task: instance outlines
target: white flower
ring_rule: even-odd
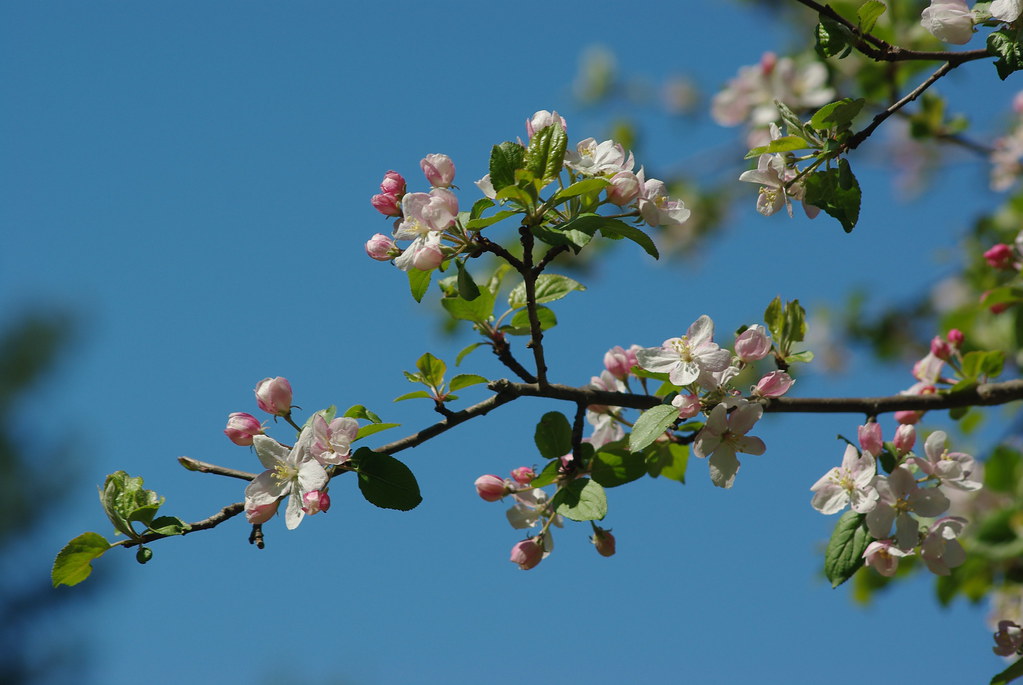
[[[962,533],[967,521],[960,517],[944,517],[935,522],[930,529],[921,546],[921,556],[931,572],[937,575],[950,575],[950,569],[961,565],[965,560],[965,552],[956,538]]]
[[[712,481],[717,487],[727,488],[731,487],[740,464],[735,455],[739,452],[756,455],[763,454],[766,448],[762,440],[756,437],[745,435],[763,415],[763,406],[740,399],[735,410],[728,414],[725,404],[718,404],[712,410],[704,427],[697,436],[693,444],[693,452],[700,458],[710,456],[709,467]]]
[[[937,516],[947,510],[950,504],[946,496],[936,487],[920,488],[910,471],[901,466],[894,469],[889,477],[879,476],[875,477],[874,486],[878,490],[879,500],[874,509],[867,513],[866,520],[868,530],[875,539],[889,538],[893,521],[896,527],[895,541],[900,549],[909,550],[915,547],[918,542],[919,523],[909,512],[915,512],[924,517],[932,517]]]
[[[632,171],[634,164],[634,159],[631,152],[627,154],[621,144],[609,139],[598,144],[592,136],[578,143],[576,151],[568,151],[565,155],[565,164],[578,173],[589,176],[605,176],[610,177],[622,171]]]
[[[969,42],[973,35],[974,17],[964,0],[932,0],[931,5],[923,10],[921,17],[921,25],[929,32],[943,42],[962,45]]]
[[[302,496],[306,493],[322,489],[328,481],[328,476],[322,465],[313,458],[308,449],[311,433],[307,427],[291,449],[264,435],[254,435],[253,443],[258,457],[267,470],[257,476],[245,489],[245,509],[250,510],[269,505],[290,494],[285,516],[285,522],[288,529],[296,528],[304,516]]]
[[[702,315],[689,328],[685,337],[667,339],[660,348],[647,348],[636,351],[639,366],[649,371],[669,374],[669,381],[678,386],[686,386],[697,381],[703,386],[712,388],[717,386],[712,373],[726,370],[731,362],[731,353],[712,342],[714,322],[706,315]]]
[[[925,443],[925,452],[928,459],[912,456],[909,461],[913,461],[925,474],[941,479],[941,485],[964,491],[973,491],[982,488],[982,483],[972,477],[976,467],[975,459],[970,455],[958,452],[950,453],[946,447],[947,435],[942,431],[935,431],[929,435]]]
[[[810,489],[814,494],[811,504],[816,510],[828,515],[836,513],[848,505],[858,513],[867,513],[875,507],[879,496],[872,484],[873,479],[876,474],[876,464],[873,456],[866,452],[861,455],[853,445],[847,445],[843,458],[841,467],[833,468],[816,482]]]
[[[1023,12],[1023,0],[994,0],[989,7],[990,14],[995,18],[1010,23],[1016,21]]]

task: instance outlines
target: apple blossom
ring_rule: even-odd
[[[701,403],[700,399],[697,395],[688,393],[679,393],[672,401],[672,405],[679,410],[679,418],[684,420],[696,416],[701,410]]]
[[[909,512],[915,512],[924,517],[933,517],[939,515],[948,509],[950,502],[938,487],[920,488],[909,469],[901,466],[895,468],[889,476],[877,476],[873,484],[878,494],[878,503],[866,516],[867,529],[875,539],[887,538],[891,531],[892,523],[896,526],[896,542],[901,549],[907,550],[915,547],[918,541],[919,523]]]
[[[931,0],[930,6],[924,9],[921,15],[921,25],[929,32],[943,42],[960,45],[968,43],[972,38],[974,31],[974,17],[964,0]]]
[[[259,382],[254,390],[259,408],[267,413],[277,416],[285,416],[290,414],[291,410],[293,395],[291,386],[288,380],[282,377],[268,378]]]
[[[453,182],[455,174],[455,166],[450,157],[444,154],[429,154],[419,163],[427,180],[433,188],[447,188],[451,186]]]
[[[279,499],[270,503],[260,505],[250,504],[247,500],[245,506],[245,514],[247,522],[254,525],[264,523],[274,516],[277,512],[279,507]]]
[[[872,482],[876,473],[876,464],[874,458],[869,452],[859,453],[854,446],[847,444],[841,466],[833,468],[816,482],[810,489],[814,494],[811,502],[812,506],[823,514],[831,515],[843,509],[848,505],[857,513],[867,513],[875,507],[879,496]]]
[[[815,108],[825,104],[834,97],[834,90],[828,86],[828,73],[825,65],[817,61],[800,64],[788,57],[777,58],[773,53],[766,52],[758,64],[741,67],[737,75],[712,100],[711,114],[715,121],[722,126],[733,126],[747,122],[756,127],[764,127],[781,118],[774,101],[782,101],[793,109]]]
[[[534,134],[556,122],[560,124],[563,130],[567,130],[567,125],[566,120],[555,111],[539,110],[530,118],[526,120],[526,128],[528,137],[532,138]]]
[[[961,346],[964,341],[965,336],[961,330],[954,328],[947,333],[947,338],[951,344],[957,348]]]
[[[921,545],[920,555],[931,572],[937,575],[950,575],[950,569],[961,565],[965,560],[965,552],[956,538],[961,535],[967,522],[963,517],[944,517],[934,522]]]
[[[480,497],[486,501],[491,502],[497,501],[503,498],[510,491],[505,480],[495,475],[489,474],[478,477],[475,482],[476,490]]]
[[[725,370],[730,364],[731,354],[712,341],[714,329],[713,321],[706,315],[702,315],[691,325],[683,337],[667,339],[660,348],[648,348],[637,350],[636,355],[639,365],[648,371],[668,373],[670,382],[678,386],[686,386],[694,382],[707,387],[715,386],[711,373]]]
[[[593,529],[594,533],[590,540],[594,545],[597,551],[601,556],[608,557],[613,556],[616,551],[616,542],[615,538],[609,529],[604,529],[593,523]]]
[[[858,427],[857,435],[860,446],[863,451],[876,458],[883,450],[883,443],[881,426],[876,421],[872,421]]]
[[[995,654],[1000,656],[1007,657],[1018,655],[1023,651],[1023,628],[1013,621],[1007,620],[1002,620],[997,625],[998,629],[994,636],[996,646],[992,648]]]
[[[380,185],[380,189],[382,193],[392,195],[400,198],[406,191],[406,181],[400,174],[390,169],[386,173]]]
[[[529,485],[532,480],[537,476],[535,472],[531,467],[523,466],[512,470],[511,474],[513,479],[517,483],[521,485]]]
[[[682,201],[671,199],[668,195],[664,182],[657,179],[646,179],[643,168],[637,173],[640,189],[637,198],[637,207],[643,220],[649,225],[654,227],[661,226],[665,227],[680,226],[690,217],[691,212]]]
[[[312,432],[310,448],[310,452],[315,459],[324,465],[335,464],[341,464],[349,460],[351,452],[351,444],[357,437],[359,426],[355,419],[348,417],[339,417],[332,420],[329,424],[321,414],[315,414],[311,424]]]
[[[915,443],[916,435],[915,427],[911,424],[900,424],[897,429],[893,441],[894,446],[899,456],[908,453],[913,447]]]
[[[894,545],[893,541],[888,539],[871,542],[867,547],[863,555],[866,565],[872,567],[883,576],[890,577],[896,573],[899,559],[911,555],[913,551],[905,551]]]
[[[603,361],[606,369],[616,378],[624,381],[630,374],[633,367],[639,364],[635,353],[641,348],[637,345],[632,345],[628,351],[620,346],[616,346],[605,353]]]
[[[510,525],[516,529],[522,529],[535,527],[541,519],[550,516],[548,494],[540,488],[531,488],[525,490],[511,491],[515,504],[506,511],[506,517]],[[552,520],[553,524],[559,527],[563,525],[560,515],[554,515]]]
[[[285,496],[290,495],[285,515],[286,528],[293,529],[298,526],[305,514],[302,499],[305,493],[322,489],[328,481],[328,476],[322,465],[311,456],[308,447],[312,431],[307,427],[303,431],[294,446],[289,448],[264,435],[254,436],[254,446],[258,457],[267,470],[255,477],[245,489],[245,506],[247,511],[276,502]]]
[[[932,351],[914,364],[912,372],[914,377],[919,381],[925,384],[933,385],[940,379],[940,375],[944,365],[944,361]]]
[[[393,217],[401,216],[402,211],[399,197],[395,195],[386,193],[376,194],[371,197],[371,204],[377,211],[386,216]]]
[[[638,176],[630,171],[620,171],[609,179],[610,183],[606,188],[606,192],[608,201],[620,207],[626,206],[638,197],[641,191],[641,185]]]
[[[439,265],[444,258],[440,248],[440,234],[455,222],[458,210],[457,198],[448,189],[436,188],[427,193],[408,193],[401,199],[404,219],[395,230],[395,239],[413,241],[394,262],[399,269],[406,271],[410,268],[428,270]]]
[[[772,347],[772,343],[763,326],[757,324],[748,328],[736,338],[734,348],[736,356],[742,361],[748,363],[762,359],[770,353]]]
[[[1007,270],[1014,270],[1013,258],[1014,256],[1012,249],[1009,245],[1002,243],[998,243],[993,246],[983,253],[984,258],[992,268]]]
[[[940,336],[934,336],[931,341],[930,346],[930,354],[942,361],[947,361],[953,356],[953,346],[946,340]]]
[[[328,493],[323,490],[315,490],[305,493],[302,497],[303,506],[302,507],[303,512],[308,515],[313,515],[320,512],[326,512],[330,507],[330,498]]]
[[[263,433],[263,427],[256,417],[244,412],[235,412],[230,414],[224,432],[231,441],[237,445],[244,446],[248,446],[253,444],[253,436],[258,435]]]
[[[483,194],[486,197],[492,200],[496,198],[496,192],[490,179],[490,174],[488,173],[479,180],[474,182],[474,183]]]
[[[607,140],[598,144],[595,139],[591,137],[579,142],[575,151],[568,150],[565,155],[565,164],[577,173],[589,176],[605,176],[609,178],[622,171],[631,171],[634,166],[634,159],[632,153],[626,153],[622,145],[612,140]]]
[[[377,261],[387,261],[399,255],[400,252],[391,238],[383,234],[377,233],[365,244],[365,250],[368,256]]]
[[[994,0],[989,7],[989,11],[993,18],[1010,23],[1015,22],[1023,11],[1023,0]]]
[[[935,431],[930,434],[925,442],[925,452],[927,459],[912,457],[908,460],[914,463],[926,474],[940,479],[942,486],[948,486],[957,490],[974,491],[982,488],[982,483],[972,477],[976,469],[975,459],[970,455],[959,452],[949,453],[946,447],[947,435],[942,431]]]
[[[734,410],[729,415],[725,404],[718,404],[711,411],[704,427],[697,435],[693,444],[693,453],[700,458],[709,457],[709,467],[712,481],[717,487],[731,488],[740,464],[735,455],[739,452],[755,455],[762,455],[766,448],[761,439],[745,435],[763,415],[763,405],[740,400]]]
[[[761,184],[756,205],[757,212],[765,216],[771,216],[784,206],[789,216],[793,216],[790,198],[802,202],[806,187],[800,182],[788,185],[796,177],[798,172],[787,165],[785,157],[780,154],[763,154],[758,157],[757,169],[744,171],[739,177],[741,181]],[[808,218],[813,219],[819,214],[820,208],[803,203],[804,212]],[[780,138],[780,130],[773,122],[770,126],[770,136],[772,140]]]
[[[754,396],[769,398],[779,397],[785,394],[795,382],[785,371],[773,371],[764,376],[751,391]]]
[[[529,538],[516,544],[511,551],[510,561],[517,564],[521,570],[530,570],[540,563],[545,556],[542,541],[538,541],[539,535],[535,538]]]

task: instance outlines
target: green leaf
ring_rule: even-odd
[[[566,231],[558,229],[552,229],[541,226],[535,226],[530,229],[535,237],[550,245],[555,246],[565,245],[572,249],[574,254],[578,254],[582,248],[586,246],[591,240],[592,236],[581,231],[574,230]]]
[[[560,203],[564,200],[581,195],[591,193],[598,192],[611,184],[607,179],[593,177],[595,178],[587,178],[576,182],[557,192],[551,199],[551,203],[555,205]]]
[[[565,276],[553,274],[541,274],[537,279],[535,286],[536,304],[542,304],[558,300],[564,297],[572,291],[584,291],[585,287],[574,280]],[[508,301],[511,308],[516,309],[527,306],[525,283],[519,283],[509,294]]]
[[[641,230],[617,219],[613,219],[592,213],[582,214],[559,227],[564,231],[579,231],[591,236],[598,230],[603,237],[614,239],[626,238],[638,244],[650,255],[656,259],[659,258],[659,254],[651,238]]]
[[[619,486],[638,479],[647,474],[646,464],[642,454],[632,453],[623,447],[613,447],[605,446],[595,453],[591,466],[591,476],[594,481],[607,488]]]
[[[861,110],[866,102],[864,98],[845,98],[823,106],[813,115],[809,123],[814,128],[819,130],[840,129],[847,127]]]
[[[805,149],[812,147],[805,139],[799,136],[789,135],[772,140],[769,144],[751,149],[745,156],[746,159],[757,157],[762,154],[781,153]]]
[[[422,355],[416,362],[416,367],[421,373],[423,382],[428,385],[435,387],[439,387],[443,382],[446,369],[446,363],[427,352]]]
[[[357,404],[349,408],[343,415],[345,417],[368,420],[374,423],[379,423],[383,420],[379,416],[362,405]]]
[[[543,457],[547,459],[558,459],[572,451],[572,428],[567,418],[559,412],[548,412],[541,418],[536,427],[534,435],[535,444]]]
[[[964,355],[961,369],[964,381],[971,381],[983,377],[995,377],[1001,374],[1004,364],[1004,352],[997,350],[990,351],[973,351]]]
[[[416,302],[421,302],[423,297],[428,289],[430,282],[432,271],[424,271],[414,268],[409,268],[407,272],[411,293]]]
[[[861,198],[861,191],[857,181],[849,168],[847,160],[840,159],[838,168],[815,172],[807,176],[804,181],[805,187],[804,204],[815,205],[840,222],[847,233],[852,231],[858,221]]]
[[[182,534],[190,530],[190,525],[179,518],[171,516],[162,516],[153,520],[149,525],[149,530],[162,535],[173,536]]]
[[[489,383],[490,381],[486,378],[480,375],[472,374],[458,374],[452,378],[449,384],[449,389],[453,392],[472,385]]]
[[[508,325],[501,327],[502,332],[512,335],[530,335],[531,331],[528,313],[528,309],[519,309],[513,316]],[[557,319],[553,311],[546,307],[539,305],[536,309],[538,319],[540,324],[541,330],[547,330],[553,327],[557,324]]]
[[[849,55],[856,40],[855,35],[845,26],[820,13],[819,18],[820,23],[816,26],[816,40],[815,49],[820,56],[826,58],[838,55],[840,60]]]
[[[647,447],[643,452],[646,470],[651,477],[663,476],[684,485],[689,453],[689,447],[675,442],[655,442]]]
[[[419,399],[421,398],[430,399],[434,396],[428,392],[423,390],[420,390],[407,393],[395,398],[392,402],[397,402],[412,399]]]
[[[441,304],[451,317],[457,320],[465,320],[480,324],[486,322],[493,313],[495,298],[493,293],[488,289],[483,289],[476,298],[469,300],[459,297],[446,297],[441,299]]]
[[[131,525],[132,520],[148,521],[164,500],[154,492],[143,488],[143,479],[139,477],[130,477],[125,471],[118,471],[107,476],[100,496],[104,510],[116,530],[133,539],[137,538],[138,534]],[[138,518],[132,519],[136,514]]]
[[[488,343],[478,342],[469,345],[461,350],[456,357],[455,361],[455,365],[459,366],[461,362],[466,356],[479,347]]]
[[[489,164],[490,180],[495,191],[499,191],[508,186],[515,185],[515,170],[522,168],[525,153],[525,149],[518,143],[507,141],[492,148]]]
[[[521,213],[520,211],[502,210],[489,217],[482,217],[471,219],[464,225],[466,229],[472,231],[476,231],[497,223],[509,217]]]
[[[515,185],[508,185],[496,193],[496,199],[500,201],[505,201],[509,200],[519,204],[520,206],[528,208],[533,206],[535,199],[524,189]]]
[[[1014,494],[1023,477],[1021,470],[1023,459],[1018,451],[1005,445],[998,445],[986,461],[984,467],[984,487],[994,492]]]
[[[495,206],[495,204],[491,199],[484,197],[474,202],[469,214],[469,222],[479,218],[485,210]],[[467,224],[465,228],[470,228]]]
[[[643,412],[636,421],[629,437],[629,449],[633,452],[639,452],[651,444],[665,432],[679,417],[678,409],[671,405],[659,405]]]
[[[764,320],[768,327],[773,337],[777,340],[781,339],[784,327],[785,319],[780,296],[776,296],[767,307],[764,314]]]
[[[800,342],[804,340],[807,331],[807,327],[805,319],[805,309],[799,304],[799,300],[797,299],[787,303],[785,309],[785,323],[782,335],[782,338],[790,342]]]
[[[547,486],[555,482],[559,476],[561,463],[559,457],[548,462],[539,474],[531,481],[530,485],[535,488]]]
[[[999,78],[1004,81],[1012,73],[1023,68],[1023,54],[1017,33],[1008,28],[1004,28],[987,36],[987,52],[997,58],[995,65]]]
[[[565,151],[567,144],[567,137],[563,128],[558,122],[540,130],[533,135],[525,152],[524,159],[525,170],[532,174],[534,178],[545,182],[558,176],[563,168]]]
[[[358,440],[373,434],[392,428],[400,426],[402,424],[394,423],[372,423],[365,426],[359,427],[355,440]]]
[[[606,516],[607,510],[606,495],[603,486],[588,478],[582,478],[572,481],[566,486],[558,490],[552,499],[552,505],[557,513],[571,520],[580,521],[601,520]]]
[[[368,448],[362,447],[352,456],[351,463],[358,473],[358,482],[360,490],[368,502],[382,508],[406,511],[413,509],[421,503],[422,499],[417,481],[411,470],[404,464],[391,456],[374,452]]]
[[[864,564],[863,554],[871,540],[865,524],[866,515],[849,510],[841,516],[831,537],[825,553],[825,575],[832,584],[835,588],[847,580]]]
[[[991,679],[990,685],[1004,685],[1023,676],[1023,658],[1021,658]]]
[[[887,9],[885,3],[878,0],[869,0],[858,8],[857,15],[860,30],[864,33],[871,32],[878,18],[884,14]]]
[[[104,538],[95,532],[86,532],[69,541],[59,552],[54,562],[51,573],[51,580],[54,588],[60,585],[73,586],[85,580],[91,573],[92,569],[91,562],[113,546]]]
[[[480,291],[472,277],[465,268],[463,260],[456,260],[458,293],[461,298],[467,301],[472,301],[480,296]]]

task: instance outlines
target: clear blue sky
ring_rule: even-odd
[[[79,459],[73,501],[37,542],[38,556],[22,572],[44,574],[63,542],[88,529],[110,535],[93,487],[122,467],[167,497],[166,512],[194,521],[242,497],[243,483],[181,470],[180,454],[257,471],[255,455],[228,442],[221,432],[229,411],[256,411],[251,389],[264,376],[287,375],[305,409],[362,403],[411,432],[436,420],[426,406],[390,401],[411,389],[401,375],[426,350],[449,361],[471,338],[442,336],[432,305],[414,305],[402,273],[364,257],[362,243],[389,226],[368,204],[384,171],[397,168],[422,190],[417,161],[427,153],[444,152],[455,158],[463,206],[471,205],[492,144],[524,135],[523,122],[535,109],[557,109],[568,118],[571,140],[605,134],[608,118],[575,105],[570,87],[583,49],[600,43],[616,53],[621,71],[654,82],[687,71],[709,92],[768,49],[783,49],[787,34],[769,15],[732,2],[698,14],[685,3],[392,3],[5,3],[0,9],[0,188],[0,310],[5,321],[30,308],[57,305],[72,309],[82,323],[75,353],[24,412],[27,440],[71,442]],[[691,464],[688,485],[648,480],[611,492],[609,519],[619,541],[617,557],[598,558],[579,523],[557,532],[556,554],[528,573],[506,561],[520,534],[506,526],[502,505],[482,503],[471,486],[477,476],[540,461],[531,439],[536,418],[558,406],[526,399],[401,456],[417,472],[426,500],[411,514],[376,510],[346,482],[332,489],[333,509],[289,533],[278,519],[266,526],[267,550],[250,548],[244,521],[154,546],[154,561],[142,568],[118,549],[96,564],[109,587],[39,630],[40,646],[74,635],[88,648],[96,683],[217,682],[358,684],[571,682],[858,683],[867,659],[872,673],[926,683],[977,682],[999,669],[981,607],[935,608],[929,579],[906,584],[864,611],[821,577],[821,548],[835,522],[809,508],[809,486],[842,456],[835,433],[853,434],[860,417],[769,417],[757,428],[768,454],[746,458],[733,491],[712,488],[702,461]],[[726,233],[683,262],[656,265],[638,249],[621,249],[556,309],[561,323],[547,338],[553,379],[584,385],[612,345],[658,345],[707,312],[724,332],[754,321],[776,293],[812,305],[834,300],[853,286],[869,286],[879,302],[899,301],[950,272],[951,237],[995,197],[985,191],[985,169],[964,159],[926,202],[903,204],[887,174],[868,182],[861,226],[847,236],[833,220],[755,216],[753,187]],[[661,170],[727,144],[736,132],[649,116],[644,165]],[[909,373],[889,374],[859,359],[844,376],[804,376],[793,390],[804,395],[887,394],[909,386]],[[952,83],[958,104],[989,124],[1012,96],[987,65]],[[462,369],[494,377],[504,373],[488,355],[477,354]],[[868,174],[886,154],[882,141],[870,142],[858,167]],[[462,393],[468,403],[486,396],[478,389]]]

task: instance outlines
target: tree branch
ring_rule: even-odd
[[[244,502],[238,502],[225,507],[218,512],[207,518],[197,522],[189,524],[191,527],[180,535],[184,535],[199,531],[213,528],[231,518],[243,512],[244,508]],[[138,539],[124,542],[121,546],[128,548],[142,544],[169,537],[178,537],[156,533],[149,533],[140,536]]]
[[[856,149],[881,123],[921,95],[924,91],[949,72],[955,66],[951,62],[947,62],[940,67],[926,80],[911,92],[875,116],[869,125],[849,138],[845,145],[846,149]]]
[[[188,457],[183,456],[178,458],[179,463],[188,470],[225,476],[250,481],[256,477],[256,474],[220,466],[198,460]]]

